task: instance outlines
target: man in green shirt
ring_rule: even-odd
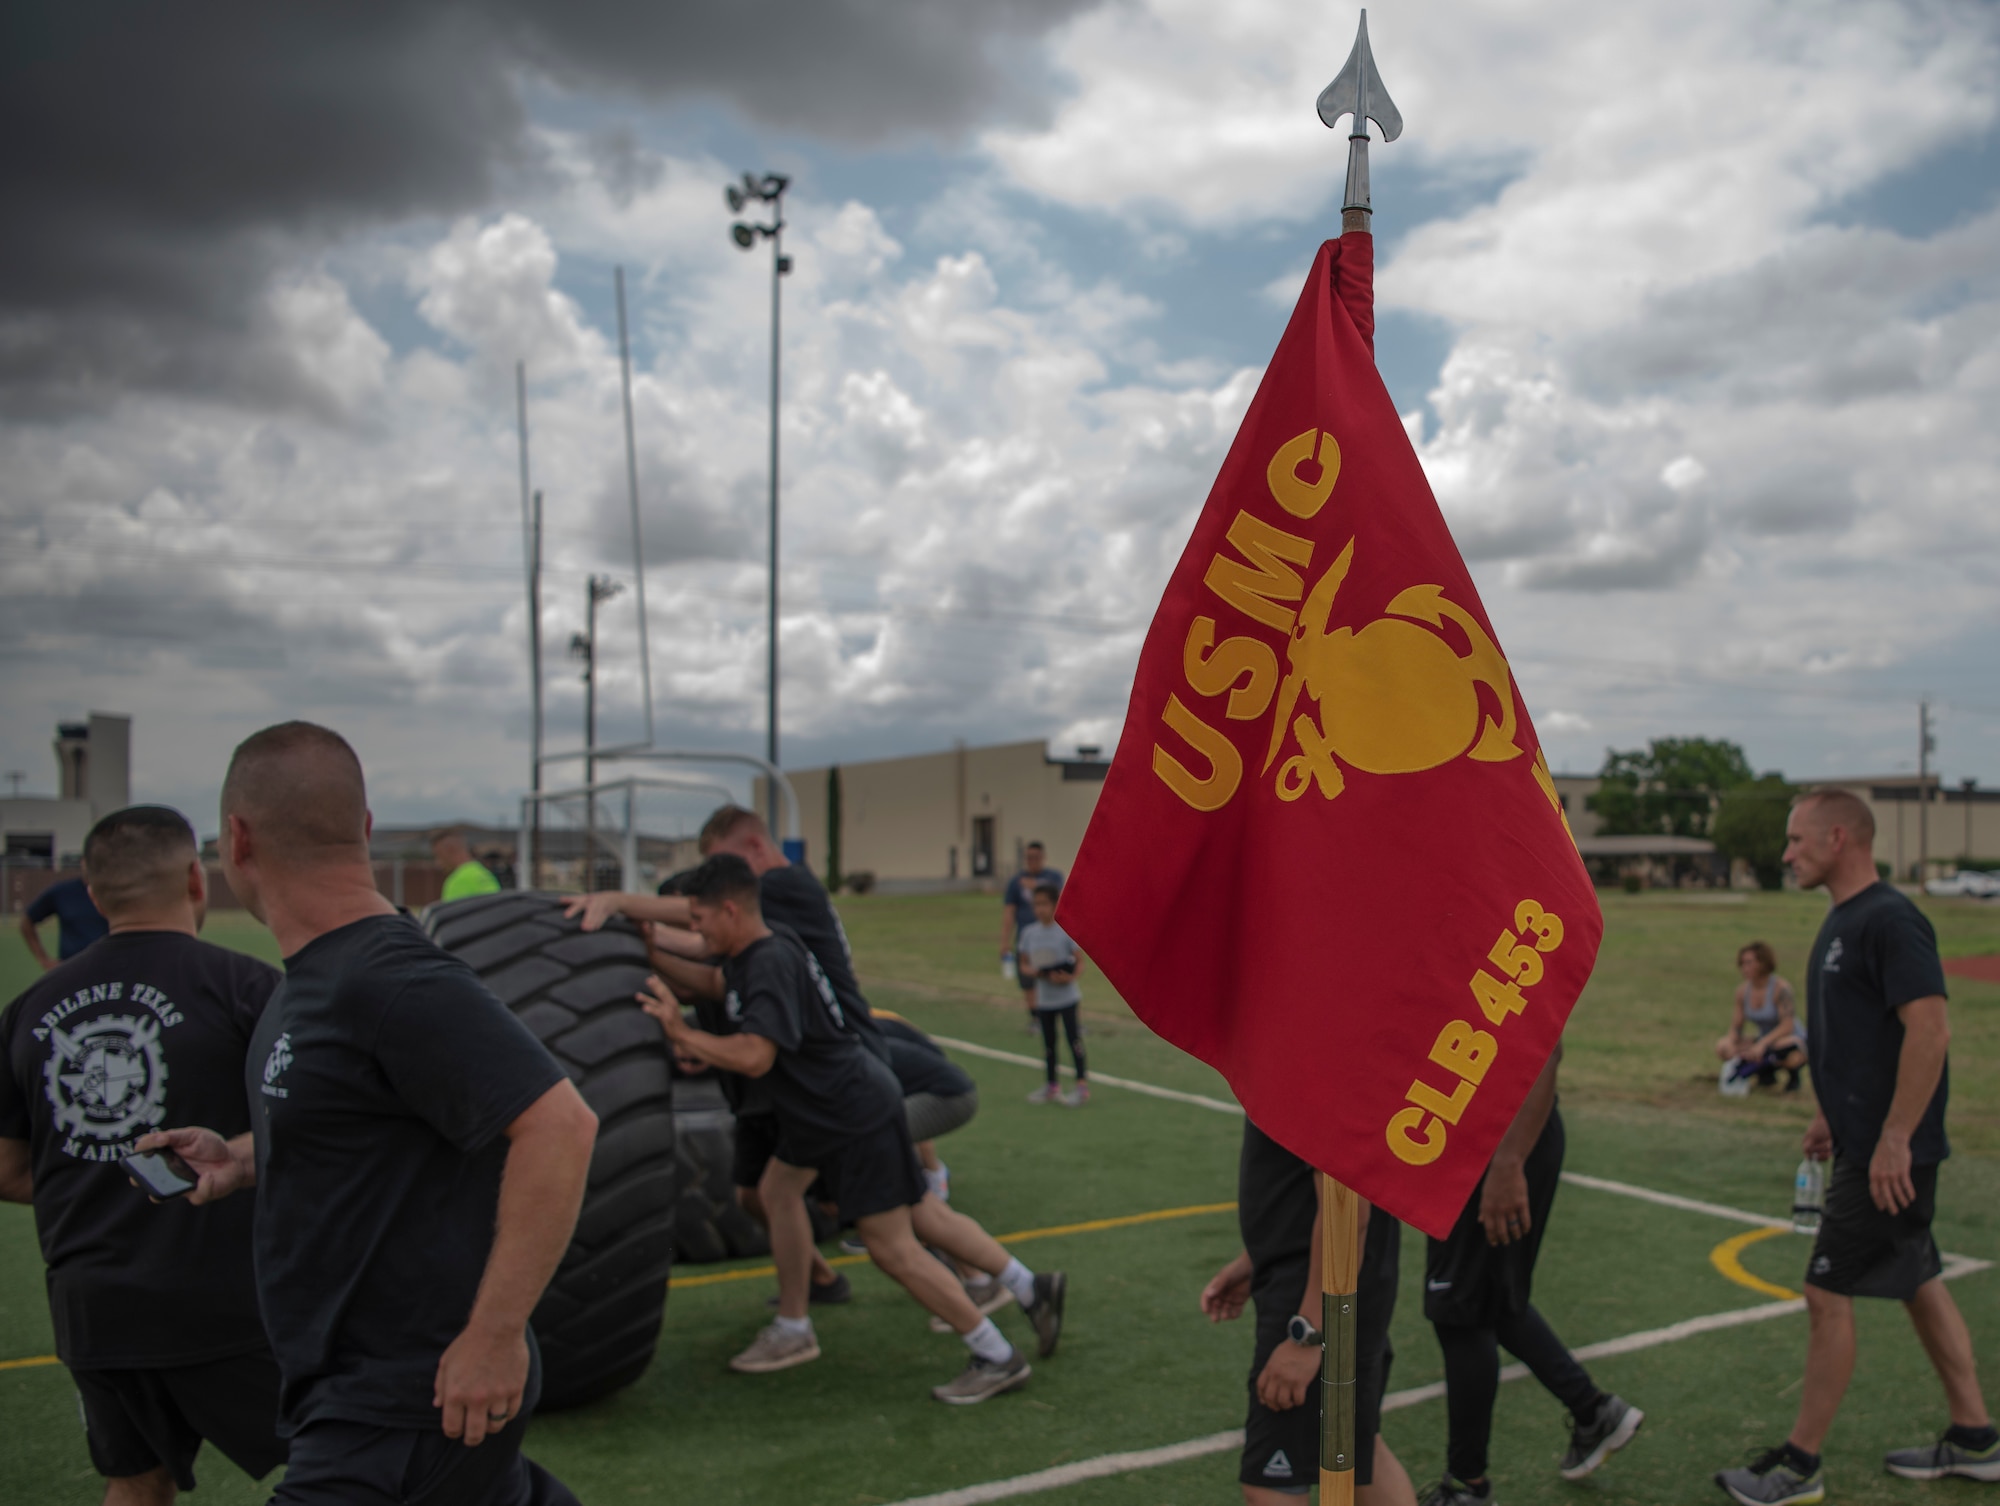
[[[499,881],[485,865],[473,857],[461,830],[447,827],[431,834],[431,843],[434,861],[447,872],[440,896],[441,901],[451,901],[479,895],[501,892]]]

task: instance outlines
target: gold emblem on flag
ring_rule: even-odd
[[[1414,585],[1395,595],[1384,615],[1358,629],[1330,626],[1333,605],[1355,557],[1353,539],[1315,584],[1297,615],[1288,646],[1288,671],[1280,689],[1264,769],[1268,772],[1290,732],[1299,749],[1277,772],[1276,791],[1282,800],[1297,801],[1312,785],[1331,800],[1346,786],[1341,763],[1375,775],[1419,772],[1467,755],[1478,762],[1505,762],[1526,752],[1516,741],[1517,716],[1509,666],[1497,646],[1470,613],[1448,599],[1437,584]],[[1441,631],[1448,620],[1466,635],[1470,652],[1460,656]],[[1480,706],[1477,688],[1490,687],[1500,707],[1499,720]],[[1302,689],[1318,703],[1319,716],[1293,715]]]

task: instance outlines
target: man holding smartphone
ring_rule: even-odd
[[[109,922],[109,936],[48,973],[0,1015],[0,1198],[34,1204],[58,1353],[77,1384],[92,1464],[107,1478],[107,1506],[151,1506],[194,1486],[195,1454],[208,1441],[254,1477],[267,1473],[286,1457],[277,1429],[278,1373],[259,1317],[252,1268],[251,1203],[204,1211],[176,1198],[151,1202],[120,1166],[140,1136],[166,1123],[203,1122],[235,1136],[251,1126],[241,1080],[254,1029],[281,975],[261,961],[197,940],[208,897],[194,833],[178,811],[141,805],[107,815],[87,835],[85,865],[92,897]],[[168,1194],[192,1185],[169,1178],[151,1190]]]
[[[215,1128],[179,1128],[144,1139],[139,1149],[170,1146],[200,1174],[189,1202],[209,1203],[254,1185],[257,1294],[282,1376],[280,1430],[290,1438],[289,1469],[273,1503],[343,1506],[422,1502],[430,1506],[523,1506],[577,1501],[561,1483],[519,1454],[540,1381],[528,1318],[572,1237],[594,1143],[596,1119],[551,1057],[462,962],[439,949],[376,890],[367,846],[371,823],[359,759],[335,732],[295,721],[259,731],[237,748],[223,786],[221,853],[230,887],[272,932],[285,956],[286,978],[260,1022],[242,1075],[254,1133],[229,1137]]]

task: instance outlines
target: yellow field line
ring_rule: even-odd
[[[44,1355],[4,1361],[0,1361],[0,1371],[56,1365],[60,1362],[56,1355]]]
[[[1114,1229],[1185,1218],[1234,1211],[1237,1205],[1232,1201],[1175,1208],[1022,1231],[996,1236],[1004,1244],[1014,1244],[1033,1240]],[[679,1290],[771,1276],[775,1274],[775,1266],[764,1266],[698,1275],[673,1277],[668,1284],[672,1290]],[[866,1255],[844,1255],[831,1258],[829,1265],[838,1266],[866,1263]]]
[[[1749,1230],[1721,1242],[1710,1252],[1709,1259],[1714,1268],[1727,1279],[1750,1290],[1782,1300],[1795,1300],[1801,1294],[1756,1276],[1745,1269],[1740,1260],[1741,1253],[1751,1245],[1792,1231],[1785,1227],[1768,1227]]]

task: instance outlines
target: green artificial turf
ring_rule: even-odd
[[[852,1267],[857,1300],[817,1316],[823,1359],[779,1376],[737,1377],[724,1364],[764,1320],[768,1278],[694,1284],[672,1292],[658,1359],[639,1384],[594,1407],[537,1420],[528,1447],[586,1500],[867,1506],[1124,1450],[1154,1448],[1240,1425],[1248,1323],[1211,1327],[1194,1306],[1201,1285],[1238,1247],[1231,1214],[1204,1214],[1020,1242],[1029,1265],[1068,1269],[1073,1283],[1068,1333],[1025,1391],[970,1410],[938,1407],[924,1393],[963,1361],[955,1339],[930,1334],[914,1304],[866,1266]],[[1824,902],[1809,896],[1613,896],[1599,969],[1570,1026],[1563,1092],[1572,1170],[1738,1207],[1782,1213],[1808,1105],[1773,1094],[1720,1100],[1706,1046],[1725,1024],[1737,945],[1767,938],[1794,979]],[[963,1055],[983,1094],[979,1119],[940,1145],[953,1170],[954,1202],[1001,1234],[1231,1200],[1240,1121],[1229,1115],[1105,1087],[1078,1113],[1026,1104],[1035,1069]],[[1587,1483],[1567,1486],[1553,1472],[1566,1438],[1558,1405],[1528,1380],[1502,1387],[1492,1471],[1507,1503],[1720,1500],[1707,1474],[1782,1436],[1796,1404],[1805,1320],[1789,1316],[1597,1362],[1592,1373],[1648,1411],[1640,1438]],[[1744,1226],[1572,1186],[1559,1196],[1538,1274],[1537,1303],[1573,1346],[1771,1301],[1722,1277],[1708,1254]],[[871,997],[936,1033],[1034,1056],[1014,995],[997,971],[998,901],[980,897],[867,897],[842,903]],[[1881,1451],[1925,1438],[1944,1423],[1937,1387],[1904,1317],[1891,1304],[1861,1304],[1862,1363],[1826,1456],[1835,1501],[1974,1502],[1979,1486],[1900,1482],[1880,1472]],[[1946,1249],[1985,1259],[2000,1254],[2000,1127],[1994,1102],[2000,987],[1953,981],[1954,1159],[1943,1172],[1938,1237]],[[82,1504],[99,1499],[60,1366],[0,1369],[0,1500]],[[1097,976],[1085,977],[1091,1063],[1103,1072],[1227,1099],[1221,1079],[1150,1036]],[[0,1207],[0,1361],[47,1355],[51,1342],[28,1210]],[[1051,1503],[1193,1503],[1235,1500],[1235,1457],[1227,1453],[1024,1498]],[[1407,1232],[1391,1390],[1437,1381],[1442,1369],[1421,1313],[1422,1237]],[[1442,1468],[1444,1404],[1431,1400],[1390,1415],[1384,1433],[1421,1483]],[[2000,951],[2000,908],[1927,900],[1947,954]],[[1953,1283],[1993,1380],[2000,1333],[2000,1271]],[[1741,1261],[1762,1280],[1797,1289],[1807,1241],[1785,1234],[1748,1246]],[[258,1502],[266,1492],[208,1454],[197,1502]],[[270,956],[269,938],[244,916],[217,915],[211,938]],[[24,949],[0,944],[0,993],[11,995],[32,976]],[[1026,1325],[1010,1310],[998,1319],[1018,1340]],[[681,1279],[710,1277],[732,1267],[687,1267]]]

